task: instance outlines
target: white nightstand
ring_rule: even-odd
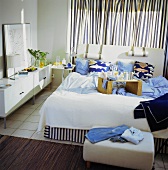
[[[57,66],[53,65],[52,68],[53,69],[61,70],[62,72],[62,83],[64,79],[64,72],[66,71],[70,72],[69,73],[73,71],[75,67],[75,65],[72,65],[72,68],[64,68],[64,66],[63,65]]]

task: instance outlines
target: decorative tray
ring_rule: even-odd
[[[37,70],[37,68],[32,66],[27,68],[26,68],[22,71],[25,71],[32,72]]]

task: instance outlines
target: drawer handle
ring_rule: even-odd
[[[24,93],[25,92],[21,92],[20,95]]]
[[[46,79],[46,77],[42,78],[45,79]]]

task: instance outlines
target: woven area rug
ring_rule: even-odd
[[[83,148],[84,147],[75,145],[61,144],[53,142],[44,141],[29,139],[15,137],[9,136],[3,136],[0,140],[0,170],[84,170],[86,169],[85,165],[85,161],[83,159]],[[91,166],[90,170],[113,170],[111,169],[117,170],[121,170],[126,169],[117,167],[94,163],[92,163]]]

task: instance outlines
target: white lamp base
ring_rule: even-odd
[[[16,78],[15,77],[16,73],[15,72],[15,67],[14,69],[14,73],[13,77],[14,78],[10,77],[11,80],[15,80]]]

